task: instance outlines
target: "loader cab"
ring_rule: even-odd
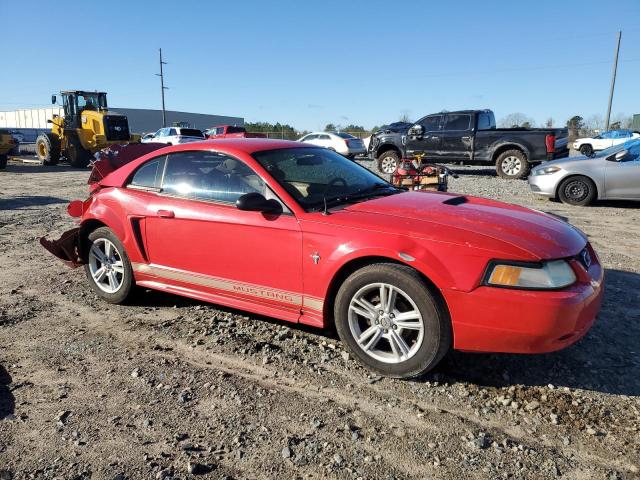
[[[76,129],[81,128],[81,115],[83,111],[106,111],[107,107],[106,92],[66,91],[61,92],[64,114],[64,125],[65,129]],[[52,98],[52,103],[56,103],[55,94]]]

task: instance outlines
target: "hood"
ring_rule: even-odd
[[[511,255],[519,253],[522,257],[540,260],[567,257],[575,255],[586,245],[586,238],[582,232],[560,219],[550,215],[518,206],[476,197],[451,194],[420,192],[405,192],[349,206],[345,210],[351,213],[373,214],[372,219],[386,217],[396,217],[395,224],[402,226],[406,234],[418,237],[428,237],[437,241],[455,242],[464,244],[468,246]]]

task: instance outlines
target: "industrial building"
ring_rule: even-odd
[[[24,109],[12,111],[0,111],[0,128],[6,128],[19,131],[23,134],[25,143],[34,142],[39,132],[50,130],[50,125],[46,122],[55,115],[63,116],[62,107],[52,108]],[[174,111],[166,110],[166,117],[167,127],[176,122],[185,122],[194,128],[204,129],[217,125],[225,125],[244,126],[244,118],[240,117],[216,115]],[[109,110],[128,116],[130,132],[141,133],[155,132],[162,127],[162,110],[110,107]]]

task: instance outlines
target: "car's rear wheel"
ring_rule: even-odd
[[[92,288],[100,297],[111,303],[123,303],[130,295],[134,286],[132,266],[124,247],[112,230],[107,227],[101,227],[88,234],[83,250],[85,265],[85,272]]]
[[[381,154],[378,158],[378,167],[381,172],[387,174],[394,174],[397,170],[399,165],[399,161],[400,157],[398,153],[392,150],[390,150]]]
[[[581,146],[579,150],[581,154],[586,156],[590,156],[592,155],[594,151],[592,145],[588,144],[585,144]]]
[[[531,168],[526,156],[521,150],[513,149],[504,152],[499,155],[496,161],[496,172],[501,178],[510,179],[521,179],[527,177]]]
[[[597,189],[593,181],[587,177],[583,176],[574,176],[566,179],[561,183],[558,189],[558,196],[563,203],[580,206],[585,206],[593,202],[597,195]]]
[[[383,263],[368,266],[356,271],[347,278],[338,291],[334,307],[336,328],[340,337],[354,356],[370,369],[383,375],[398,378],[409,378],[421,375],[433,368],[449,350],[451,343],[451,328],[446,312],[417,273],[407,266]]]

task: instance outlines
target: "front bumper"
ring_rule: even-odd
[[[450,311],[454,334],[454,348],[462,351],[517,353],[545,353],[559,350],[569,346],[583,337],[593,324],[601,305],[604,291],[603,270],[598,261],[594,261],[588,272],[579,263],[574,261],[574,268],[579,280],[571,287],[556,291],[531,291],[497,288],[482,286],[471,292],[450,291],[444,292]],[[598,258],[592,253],[593,259]]]
[[[555,199],[557,187],[564,174],[563,170],[552,174],[542,175],[535,175],[532,173],[528,178],[528,182],[532,192],[539,195]]]

